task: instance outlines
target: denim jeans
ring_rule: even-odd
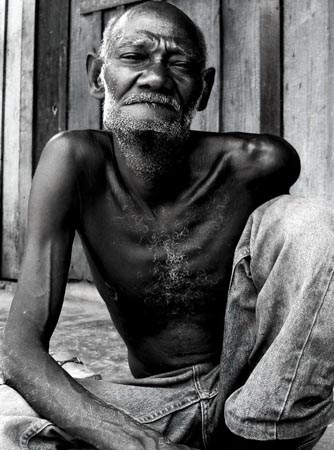
[[[239,436],[241,440],[259,441],[259,449],[264,448],[261,443],[276,443],[266,448],[290,450],[309,450],[313,448],[325,428],[334,418],[333,394],[334,374],[334,285],[333,281],[334,259],[334,215],[332,206],[322,201],[296,198],[287,195],[275,198],[256,209],[249,219],[236,248],[225,315],[223,349],[219,366],[203,364],[148,378],[117,381],[87,381],[82,383],[89,390],[142,423],[162,432],[173,441],[183,443],[195,448],[208,449],[224,448],[233,450],[242,448],[241,444],[227,444],[231,436]],[[4,384],[0,386],[0,442],[4,450],[43,450],[88,448],[36,414],[17,392]]]

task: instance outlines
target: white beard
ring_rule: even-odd
[[[107,130],[117,132],[117,131],[130,133],[134,132],[137,133],[143,131],[153,131],[153,132],[166,134],[165,138],[174,139],[182,138],[184,134],[189,132],[190,125],[195,111],[195,107],[193,107],[188,111],[182,114],[179,118],[170,120],[157,118],[151,119],[144,119],[136,118],[125,112],[120,111],[114,96],[105,83],[105,97],[103,111],[103,124]]]
[[[105,99],[103,109],[103,123],[105,128],[114,133],[118,141],[120,150],[125,158],[127,166],[132,169],[134,173],[143,179],[152,181],[163,174],[169,171],[175,164],[181,160],[183,156],[182,151],[183,145],[188,139],[190,131],[190,126],[195,110],[195,106],[185,113],[181,114],[179,118],[170,120],[157,118],[151,119],[142,119],[134,117],[130,114],[120,110],[113,94],[104,82],[105,86]]]

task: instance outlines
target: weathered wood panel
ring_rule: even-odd
[[[173,4],[184,11],[202,30],[206,39],[208,52],[208,56],[207,67],[215,67],[216,71],[216,79],[215,83],[208,106],[203,112],[197,113],[192,125],[193,129],[212,131],[219,131],[220,127],[220,117],[219,108],[221,101],[221,48],[220,43],[221,39],[220,28],[220,0],[212,0],[209,2],[204,2],[197,0],[171,0],[167,2]]]
[[[17,278],[24,247],[28,196],[31,184],[32,168],[32,134],[33,112],[33,72],[35,28],[35,0],[19,0],[15,2],[8,2],[8,17],[7,24],[5,86],[4,111],[4,118],[5,124],[3,136],[3,159],[2,238],[2,277],[9,278]]]
[[[262,0],[261,3],[259,23],[260,31],[259,41],[260,51],[260,132],[277,134],[275,135],[281,135],[282,131],[282,105],[281,101],[282,95],[282,84],[281,30],[281,17],[280,4],[279,0]]]
[[[221,108],[223,127],[224,131],[266,132],[279,134],[281,127],[280,119],[281,115],[280,101],[281,97],[280,36],[280,17],[279,0],[226,0],[222,2],[223,34],[223,69],[222,74],[223,92]]]
[[[69,94],[68,117],[68,129],[85,129],[89,128],[100,129],[100,118],[101,102],[89,95],[88,83],[86,75],[86,57],[89,52],[97,52],[101,38],[102,32],[102,13],[98,12],[84,16],[80,14],[80,0],[72,0],[71,5],[70,59],[69,72]],[[71,262],[70,267],[69,278],[76,279],[91,279],[90,271],[78,236],[76,236],[73,245]]]
[[[92,12],[99,11],[116,7],[128,4],[132,4],[137,3],[144,0],[81,0],[80,10],[81,14],[87,14]]]
[[[50,3],[43,0],[38,0],[37,31],[38,38],[36,42],[36,66],[35,70],[36,82],[35,101],[36,109],[34,139],[34,162],[36,166],[41,152],[48,140],[58,132],[65,130],[67,126],[68,52],[69,26],[69,10],[70,2],[59,0],[52,0]]]
[[[3,108],[4,97],[5,81],[4,77],[5,61],[5,54],[6,32],[7,10],[7,1],[0,2],[0,175],[2,180],[3,167],[2,163],[3,159],[3,145],[4,141],[3,136],[4,127]],[[2,184],[1,182],[0,191],[0,200],[2,206]],[[2,241],[2,235],[3,231],[1,226],[0,235],[1,243]],[[2,249],[1,247],[0,255],[2,255]],[[3,256],[0,256],[1,260]]]
[[[101,104],[98,100],[89,95],[88,83],[86,73],[86,57],[89,52],[97,53],[102,35],[102,13],[100,12],[83,16],[80,13],[80,0],[72,0],[71,5],[71,22],[70,45],[69,87],[68,129],[73,129],[96,128],[100,128],[100,116]]]
[[[5,86],[4,79],[5,57],[5,52],[6,30],[7,8],[7,1],[2,1],[0,4],[0,106],[3,105],[4,97],[4,90]],[[2,163],[3,146],[2,148],[3,142],[3,131],[4,127],[3,118],[3,110],[2,106],[0,108],[0,159]],[[1,174],[2,168],[0,164],[0,172]]]
[[[18,267],[20,267],[25,244],[28,203],[32,177],[33,133],[33,109],[34,87],[34,66],[35,24],[35,0],[23,0],[22,39],[21,66],[21,89],[20,122],[19,175],[19,240]]]
[[[20,75],[21,65],[21,54],[22,0],[15,3],[8,2],[7,32],[5,62],[6,62],[5,81],[4,104],[4,120],[6,124],[4,131],[3,142],[4,146],[3,157],[3,187],[2,220],[3,231],[2,236],[2,273],[5,278],[15,278],[17,267],[17,261],[18,239],[19,232],[18,227],[18,218],[19,212],[18,207],[19,163],[20,107],[21,77]],[[11,79],[9,85],[7,82],[10,73]]]
[[[334,196],[334,53],[334,2],[322,0],[286,0],[284,6],[284,34],[285,38],[284,53],[284,126],[285,136],[296,148],[301,157],[302,165],[302,171],[301,176],[293,191],[301,195],[322,197],[333,200]]]

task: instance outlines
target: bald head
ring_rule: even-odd
[[[177,29],[181,30],[187,34],[192,43],[200,64],[204,69],[206,62],[206,45],[204,35],[200,29],[185,13],[175,6],[168,3],[157,1],[148,1],[137,5],[136,5],[119,15],[109,21],[103,35],[103,40],[99,52],[99,56],[104,62],[109,54],[115,40],[121,34],[133,17],[144,16],[156,17],[165,21],[169,24],[173,24],[177,34]]]

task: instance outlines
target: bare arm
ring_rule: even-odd
[[[57,323],[62,306],[69,265],[75,226],[77,197],[75,177],[75,166],[69,138],[60,137],[53,140],[46,147],[35,175],[30,199],[29,210],[28,240],[19,283],[11,308],[4,336],[5,372],[8,383],[18,390],[40,415],[48,419],[72,435],[101,450],[118,450],[123,449],[134,450],[183,449],[187,447],[167,443],[162,435],[138,424],[129,417],[94,396],[86,390],[61,368],[48,354],[49,341]]]

